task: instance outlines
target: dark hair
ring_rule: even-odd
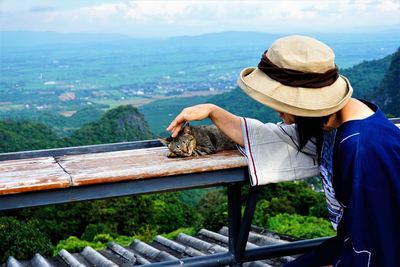
[[[322,127],[329,119],[330,115],[322,117],[307,117],[295,116],[295,120],[297,132],[299,139],[299,146],[298,148],[300,152],[309,140],[314,137],[316,141],[317,152],[318,158],[318,162],[321,163],[321,153],[323,142],[323,131]]]

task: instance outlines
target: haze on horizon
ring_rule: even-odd
[[[212,1],[190,0],[132,0],[128,1],[96,0],[72,0],[68,1],[54,0],[18,0],[0,0],[0,31],[44,31],[67,32],[114,33],[129,35],[135,37],[166,37],[182,35],[197,35],[206,33],[226,31],[255,31],[273,33],[342,32],[363,32],[400,29],[400,0],[345,0],[335,1],[331,0],[323,1],[314,0],[302,1],[287,0],[279,1],[275,0],[263,1],[216,0]]]

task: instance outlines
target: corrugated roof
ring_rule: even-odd
[[[205,255],[228,251],[228,227],[223,227],[218,233],[205,229],[201,229],[196,236],[191,236],[181,233],[173,241],[162,236],[158,236],[149,244],[136,240],[127,247],[123,247],[113,242],[109,243],[107,249],[97,251],[90,247],[86,247],[79,253],[71,253],[62,249],[56,257],[46,258],[37,253],[31,260],[25,260],[21,261],[13,257],[9,257],[6,263],[2,264],[1,267],[92,267],[122,267],[135,266],[180,259],[185,258]],[[246,248],[255,248],[259,246],[272,245],[288,242],[276,234],[272,234],[262,229],[253,227],[250,233]],[[292,257],[281,257],[281,258],[245,263],[244,266],[265,267],[275,267],[281,266],[295,258]]]

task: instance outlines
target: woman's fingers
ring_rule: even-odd
[[[183,124],[186,122],[182,111],[170,124],[167,128],[167,129],[165,130],[173,132],[171,134],[171,137],[176,137],[178,134]]]
[[[166,130],[172,132],[171,136],[176,137],[183,124],[186,122],[205,119],[209,116],[209,108],[208,110],[209,105],[205,104],[201,104],[194,106],[185,108],[181,112],[170,124],[167,128]]]

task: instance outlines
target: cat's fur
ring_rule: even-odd
[[[236,147],[235,143],[219,130],[215,125],[211,125],[191,126],[187,123],[175,138],[170,137],[166,139],[160,139],[161,142],[166,145],[169,149],[168,157],[182,157],[197,156],[202,155],[213,154],[219,151],[230,149],[235,149]]]

